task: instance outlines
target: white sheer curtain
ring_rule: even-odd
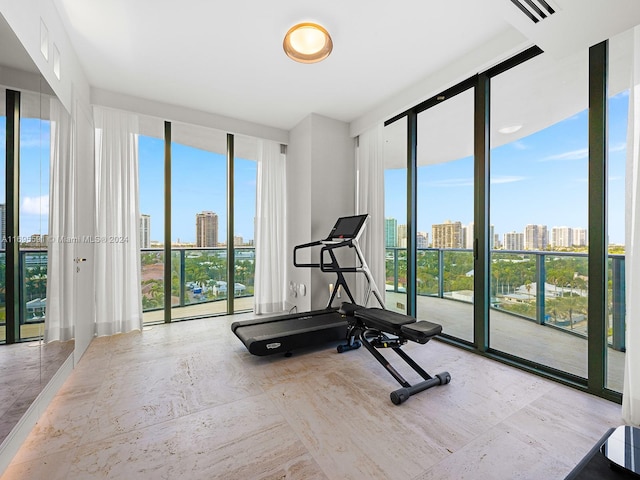
[[[285,285],[285,277],[287,257],[285,249],[286,203],[286,155],[281,152],[281,145],[272,141],[258,140],[258,167],[257,174],[255,243],[256,247],[256,256],[254,302],[254,312],[258,314],[278,312],[285,309],[286,290]]]
[[[56,341],[65,341],[74,338],[74,299],[75,265],[74,261],[75,245],[72,240],[76,238],[75,225],[75,194],[74,185],[76,156],[72,146],[72,129],[71,118],[58,99],[52,98],[50,104],[50,145],[51,149],[49,199],[49,237],[47,268],[47,290],[44,338],[45,342]]]
[[[626,190],[626,248],[625,262],[626,286],[626,343],[625,366],[622,409],[622,417],[627,424],[640,425],[640,304],[635,297],[640,289],[640,27],[634,29],[631,89],[630,93],[627,144]]]
[[[95,132],[96,188],[96,241],[95,245],[96,327],[97,336],[126,332],[142,328],[142,317],[139,238],[138,167],[138,122],[136,116],[123,112],[94,106]]]
[[[385,293],[385,260],[384,215],[384,169],[383,146],[383,125],[379,125],[360,135],[356,152],[356,214],[369,213],[369,222],[360,240],[360,245],[369,268],[383,300]],[[368,286],[366,280],[363,276],[357,276],[356,281],[356,301],[360,304],[364,303]],[[375,297],[371,295],[368,302],[368,306],[379,306]]]

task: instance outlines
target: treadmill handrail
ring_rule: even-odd
[[[293,253],[293,262],[295,267],[303,267],[316,268],[320,268],[320,263],[298,263],[297,258],[297,254],[298,250],[312,247],[322,245],[322,240],[315,241],[295,246]]]

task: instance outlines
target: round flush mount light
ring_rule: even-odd
[[[306,22],[307,23],[300,23],[290,28],[284,38],[283,45],[284,50],[288,57],[298,62],[305,63],[315,63],[324,59],[331,53],[333,46],[332,40],[326,29],[318,24]]]

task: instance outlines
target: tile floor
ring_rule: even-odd
[[[432,388],[395,407],[388,396],[398,385],[364,348],[338,355],[332,347],[297,353],[292,356],[252,357],[230,330],[231,321],[252,316],[241,315],[154,326],[146,331],[95,339],[26,441],[1,479],[83,479],[398,479],[402,480],[453,479],[562,479],[609,427],[621,424],[620,406],[436,341],[423,346],[410,343],[405,349],[432,374],[447,370],[452,376],[451,384]]]

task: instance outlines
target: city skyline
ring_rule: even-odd
[[[587,229],[582,227],[554,226],[550,228],[546,225],[527,224],[519,231],[503,232],[495,232],[495,225],[490,225],[490,235],[493,240],[492,247],[512,250],[537,249],[543,250],[547,245],[559,247],[580,247],[588,245]],[[416,232],[417,248],[472,248],[473,235],[467,233],[473,229],[473,221],[466,225],[458,221],[445,220],[445,222],[431,225],[431,233],[420,231]],[[397,224],[397,219],[389,217],[385,219],[385,229],[386,247],[395,247],[406,248],[406,224]],[[523,246],[508,248],[506,244],[514,244]],[[539,241],[540,235],[544,235],[544,241]],[[395,234],[389,230],[395,228]],[[395,244],[391,244],[391,238]]]
[[[568,118],[539,131],[491,150],[489,221],[492,225],[500,225],[502,232],[519,231],[524,217],[532,224],[563,225],[588,225],[588,111],[584,110]],[[430,225],[442,223],[446,220],[454,218],[467,225],[474,220],[474,179],[473,156],[432,165],[418,166],[417,195],[417,231],[430,231]],[[608,215],[608,235],[611,244],[624,244],[626,137],[628,91],[609,98]],[[396,218],[399,224],[406,224],[406,169],[385,169],[385,218]]]

